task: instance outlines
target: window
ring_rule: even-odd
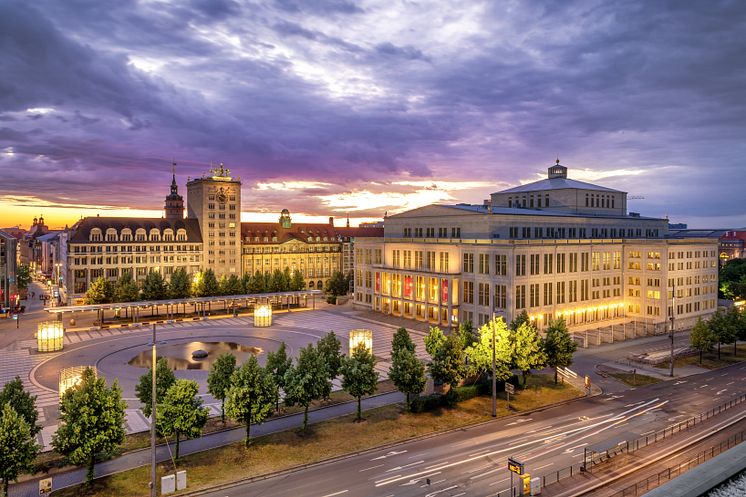
[[[587,253],[581,253],[581,271],[586,273],[589,269],[589,254]]]
[[[544,254],[544,274],[552,274],[553,270],[553,254]]]
[[[489,289],[490,285],[487,283],[478,283],[478,304],[481,306],[489,306],[489,301],[490,293]]]
[[[538,254],[531,254],[530,257],[530,274],[533,275],[538,275],[540,271],[540,255]]]
[[[553,284],[549,282],[545,283],[544,284],[544,305],[552,305],[553,301]]]
[[[525,285],[517,285],[515,294],[516,296],[516,309],[524,309],[526,306],[526,289]]]
[[[529,306],[532,307],[537,307],[540,305],[539,302],[539,284],[531,284],[530,286],[529,284],[530,290],[530,302]]]
[[[494,309],[505,309],[507,300],[507,287],[504,285],[495,285],[494,304]]]
[[[569,255],[569,272],[577,272],[578,268],[578,254],[576,253],[572,253],[570,254]]]
[[[507,255],[501,254],[495,254],[495,274],[499,276],[505,276],[507,273]]]
[[[516,263],[515,276],[526,276],[526,257],[525,253],[520,255],[516,255]],[[526,307],[522,306],[518,308]]]
[[[557,273],[560,274],[565,272],[565,264],[566,254],[557,254]]]
[[[448,262],[448,255],[450,255],[446,252],[440,252],[439,255],[439,271],[444,273],[449,271],[448,266],[449,266]]]
[[[556,303],[559,304],[564,304],[565,302],[565,283],[566,282],[562,281],[561,282],[557,282]]]
[[[467,273],[474,273],[474,253],[463,253],[463,263],[462,272]]]
[[[463,281],[463,302],[469,304],[473,304],[474,300],[474,283],[470,281]]]
[[[486,275],[490,273],[489,268],[489,254],[479,254],[479,274],[486,274]]]

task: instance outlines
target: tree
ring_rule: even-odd
[[[306,432],[308,421],[308,407],[312,401],[327,398],[331,391],[331,382],[328,376],[328,372],[323,355],[310,343],[308,346],[301,349],[295,365],[286,371],[285,380],[285,404],[289,406],[298,405],[304,407],[303,431]]]
[[[14,379],[5,384],[3,388],[0,392],[0,406],[9,403],[17,414],[22,417],[27,424],[32,436],[34,436],[41,430],[41,426],[37,425],[37,421],[38,413],[35,402],[37,397],[30,394],[25,390],[22,381],[18,375]]]
[[[1,403],[2,411],[0,411],[0,478],[3,484],[2,497],[8,497],[9,481],[16,480],[20,474],[32,471],[34,461],[39,451],[38,446],[28,424],[22,415],[16,412],[10,403]]]
[[[521,324],[527,323],[533,326],[533,324],[525,308],[521,313],[516,316],[511,322],[509,327],[511,331],[515,331],[519,328]]]
[[[238,295],[242,293],[243,289],[241,281],[237,275],[233,274],[229,276],[223,276],[220,281],[219,286],[219,295]]]
[[[292,274],[290,286],[291,291],[301,291],[305,289],[306,285],[303,275],[300,270],[295,270]]]
[[[275,269],[272,274],[271,277],[268,290],[271,292],[280,292],[284,291],[285,285],[284,277],[283,272],[279,269]]]
[[[187,298],[190,296],[191,286],[191,282],[189,276],[184,268],[177,268],[171,275],[168,287],[168,293],[171,298]]]
[[[168,294],[168,287],[160,271],[150,270],[142,284],[142,299],[147,301],[154,300],[161,300],[167,298]]]
[[[726,313],[721,310],[717,310],[711,317],[708,322],[710,329],[713,333],[717,342],[717,350],[718,360],[720,360],[721,354],[720,355],[721,344],[730,344],[735,340],[736,330],[732,319]]]
[[[546,335],[543,341],[543,347],[547,358],[546,364],[555,369],[555,385],[558,381],[557,367],[569,367],[572,363],[572,356],[577,348],[577,344],[569,334],[564,318],[552,319],[546,331]]]
[[[281,291],[288,291],[292,290],[292,281],[293,277],[289,268],[287,265],[283,271],[283,290]]]
[[[739,315],[736,327],[736,336],[739,341],[746,341],[746,308],[742,308],[738,314]]]
[[[16,273],[16,284],[19,290],[23,291],[27,289],[32,280],[31,271],[29,266],[25,264],[22,264],[18,266]]]
[[[522,372],[523,380],[523,386],[525,387],[530,370],[543,367],[546,362],[547,357],[543,349],[542,343],[538,333],[534,326],[529,323],[522,322],[512,335],[513,355],[512,359],[514,366]]]
[[[246,272],[248,273],[244,273],[240,280],[241,285],[242,289],[241,294],[248,294],[253,293],[251,287],[252,277],[251,273]]]
[[[411,395],[417,395],[422,392],[426,384],[425,367],[416,357],[414,350],[411,350],[405,346],[401,346],[397,348],[392,348],[392,359],[391,366],[389,370],[389,377],[400,392],[404,393],[406,397],[406,407],[408,411],[411,406]]]
[[[192,295],[196,297],[215,296],[219,294],[219,285],[214,272],[211,268],[206,270],[207,271],[196,273],[192,286]]]
[[[406,328],[400,326],[394,334],[392,340],[392,358],[396,351],[402,349],[406,349],[413,353],[415,349],[415,345],[410,336]]]
[[[719,271],[720,292],[724,298],[733,300],[746,299],[746,259],[734,259],[727,262]]]
[[[251,281],[248,293],[252,294],[259,293],[264,293],[268,290],[265,285],[265,275],[261,271],[257,270],[254,275]]]
[[[85,294],[85,298],[86,304],[99,304],[112,302],[114,294],[113,286],[105,277],[99,277],[91,283]]]
[[[333,296],[342,296],[347,294],[349,290],[349,284],[347,279],[343,273],[339,271],[334,271],[330,279],[326,283],[325,288],[325,292]]]
[[[128,271],[122,274],[115,284],[114,289],[114,302],[131,302],[138,301],[140,297],[140,290],[138,284],[132,277],[131,273]]]
[[[464,352],[462,347],[461,338],[456,334],[450,334],[445,339],[437,349],[431,360],[428,364],[428,369],[433,380],[437,383],[446,384],[452,387],[456,383],[462,379],[465,373],[465,369]]]
[[[479,336],[477,342],[466,348],[465,353],[469,361],[469,373],[473,375],[491,374],[492,368],[493,347],[495,358],[495,377],[497,381],[504,381],[511,377],[512,350],[511,333],[502,317],[496,317],[480,327],[478,331]]]
[[[342,388],[357,399],[357,421],[362,421],[361,399],[363,395],[371,395],[376,392],[379,375],[375,370],[375,366],[376,360],[372,353],[368,351],[364,343],[360,343],[355,349],[350,357],[343,359],[340,371],[342,375]]]
[[[328,376],[329,380],[333,380],[338,376],[343,357],[341,351],[341,343],[333,331],[331,331],[320,339],[318,341],[316,345],[317,350],[322,356],[328,372]]]
[[[731,306],[726,313],[725,319],[726,318],[728,327],[730,330],[731,339],[734,346],[734,357],[737,357],[737,347],[738,341],[743,334],[741,331],[742,321],[741,314],[736,306]]]
[[[105,379],[101,377],[97,378],[95,372],[90,368],[85,368],[80,383],[63,394],[60,404],[59,425],[56,433],[53,437],[52,444],[57,452],[67,457],[71,463],[78,465],[87,464],[86,484],[88,485],[93,481],[95,458],[97,454],[111,452],[124,441],[125,433],[124,427],[126,402],[122,400],[121,390],[116,379],[111,387],[107,388]]]
[[[236,368],[236,357],[232,354],[226,353],[219,356],[212,365],[207,379],[208,391],[213,397],[221,401],[221,420],[225,425],[225,400],[228,391],[231,385],[231,378]]]
[[[202,406],[202,400],[198,396],[198,385],[196,381],[184,379],[177,379],[167,391],[161,402],[158,403],[157,418],[157,427],[164,436],[175,435],[176,443],[175,459],[179,459],[180,447],[180,438],[183,434],[188,438],[199,437],[208,419],[208,410]]]
[[[156,364],[156,402],[165,396],[169,388],[175,383],[176,379],[175,375],[168,365],[167,359],[161,357]],[[146,417],[150,417],[152,408],[152,369],[148,367],[148,371],[140,377],[135,389],[137,398],[141,401],[142,405],[141,410]]]
[[[250,443],[250,428],[252,423],[261,423],[269,416],[275,406],[277,390],[270,372],[260,366],[255,357],[251,356],[241,367],[235,371],[231,379],[231,386],[228,391],[226,401],[226,411],[229,417],[246,424],[246,435],[245,446],[248,447]]]
[[[270,351],[267,355],[266,363],[265,367],[272,376],[276,387],[276,409],[279,413],[279,390],[285,387],[285,375],[292,365],[292,361],[287,354],[285,342],[282,342],[278,350],[276,351]]]
[[[690,335],[690,342],[691,346],[699,350],[699,363],[702,364],[703,356],[703,352],[708,352],[712,350],[716,341],[716,338],[707,323],[700,318],[699,317],[693,328]]]
[[[445,342],[446,338],[442,331],[437,327],[430,327],[428,335],[424,338],[425,346],[426,350],[431,357],[434,357],[438,350],[442,347],[444,342]]]
[[[472,345],[477,341],[477,337],[474,331],[472,323],[469,321],[465,321],[459,325],[459,335],[462,342],[462,346],[465,350],[465,348]]]

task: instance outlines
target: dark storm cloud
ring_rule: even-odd
[[[64,2],[2,2],[0,8],[0,159],[4,177],[0,195],[32,191],[52,202],[73,191],[82,202],[160,208],[162,194],[153,192],[154,184],[168,184],[171,157],[179,162],[179,177],[197,176],[213,162],[223,161],[251,185],[267,179],[323,181],[329,194],[355,190],[391,191],[391,185],[371,187],[370,181],[400,177],[511,182],[533,178],[558,154],[572,170],[642,170],[637,176],[614,175],[598,182],[647,197],[640,207],[646,214],[712,218],[725,211],[746,216],[742,198],[746,99],[744,95],[746,7],[742,2],[468,2],[440,2],[435,6],[404,2],[348,2],[343,0],[254,2],[194,0],[167,5],[149,2],[72,0]],[[294,211],[325,214],[319,191],[294,191],[292,200],[252,190],[271,209],[290,203]],[[478,202],[491,190],[487,189],[463,200]]]

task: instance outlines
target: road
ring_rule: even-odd
[[[738,365],[679,380],[587,399],[522,416],[518,416],[422,440],[416,441],[283,475],[218,490],[205,494],[210,497],[263,496],[311,496],[315,497],[350,496],[414,496],[445,497],[494,495],[500,492],[507,496],[511,477],[507,470],[507,456],[513,456],[526,463],[526,471],[535,476],[541,476],[581,462],[585,449],[604,450],[624,440],[640,436],[709,409],[726,401],[743,390],[741,385],[746,376],[746,365]],[[745,409],[746,405],[742,404],[733,409]]]

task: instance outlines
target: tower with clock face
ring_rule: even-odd
[[[187,183],[187,205],[188,217],[198,219],[202,236],[204,269],[212,268],[218,278],[224,275],[241,274],[241,229],[241,179],[230,175],[230,171],[221,163],[219,167],[211,169],[208,173]]]

